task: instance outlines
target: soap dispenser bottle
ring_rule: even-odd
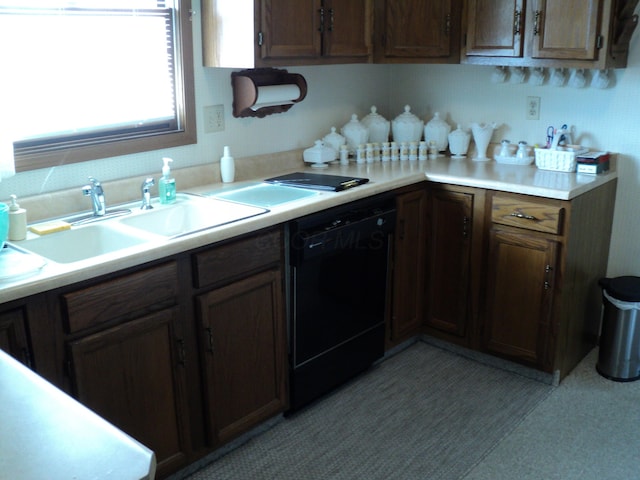
[[[26,239],[27,229],[27,216],[26,209],[20,207],[16,200],[17,200],[16,195],[11,195],[11,203],[9,207],[9,226],[8,239],[12,241],[18,241]]]
[[[234,159],[230,154],[230,150],[228,146],[224,146],[223,155],[220,161],[220,166],[221,178],[223,182],[228,183],[234,181],[235,170]]]
[[[162,169],[162,176],[159,181],[159,199],[161,204],[170,204],[175,202],[176,198],[176,183],[175,178],[171,177],[169,162],[174,161],[170,158],[163,158],[164,165]]]

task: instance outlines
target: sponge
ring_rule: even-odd
[[[64,221],[59,220],[57,221],[52,221],[35,225],[30,226],[29,230],[39,235],[44,235],[53,233],[65,230],[69,230],[72,225]]]

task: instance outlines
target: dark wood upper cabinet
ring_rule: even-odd
[[[430,62],[447,63],[459,63],[460,2],[456,0],[376,0],[376,21],[375,26],[376,48],[375,59],[376,63],[426,63]]]
[[[639,17],[632,12],[638,0],[467,0],[463,16],[463,42],[461,62],[467,63],[498,65],[591,68],[620,68],[626,66],[629,42]]]
[[[466,46],[465,52],[467,56],[508,57],[520,58],[523,53],[523,40],[524,0],[467,0],[467,11]]]
[[[601,13],[602,1],[596,0],[538,0],[532,18],[533,23],[532,30],[531,54],[532,58],[542,59],[546,58],[557,59],[564,59],[597,60],[598,52],[599,21]]]
[[[371,61],[373,49],[372,31],[373,23],[373,0],[256,0],[249,6],[246,0],[202,0],[203,59],[205,66],[243,68],[296,65],[307,65],[341,63],[366,63]]]

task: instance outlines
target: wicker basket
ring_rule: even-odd
[[[571,151],[555,150],[539,148],[535,148],[535,163],[538,169],[562,172],[575,172],[577,163],[576,158],[578,155],[588,151],[588,149],[576,150]]]

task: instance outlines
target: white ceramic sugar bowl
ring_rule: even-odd
[[[340,147],[346,143],[345,137],[340,134],[336,132],[336,128],[331,126],[331,132],[323,137],[323,141],[325,145],[330,147],[334,149],[336,153],[335,158],[336,160],[339,155]]]
[[[449,148],[453,158],[460,158],[464,157],[467,153],[469,147],[471,136],[470,132],[461,128],[460,124],[458,124],[457,129],[449,133],[448,136]]]
[[[424,122],[410,112],[411,107],[407,104],[404,108],[404,112],[400,114],[393,120],[392,124],[393,140],[396,142],[419,142],[423,133]]]
[[[342,127],[341,132],[346,139],[348,149],[351,154],[355,154],[359,145],[368,143],[369,133],[368,129],[358,120],[357,114],[353,114],[350,121]]]
[[[427,143],[434,141],[439,152],[445,151],[448,145],[448,135],[451,131],[451,127],[447,122],[440,118],[440,114],[436,112],[431,120],[424,126],[424,138]]]
[[[362,119],[362,122],[369,131],[369,142],[376,143],[383,143],[389,141],[390,126],[390,122],[384,118],[384,117],[377,113],[377,106],[372,106],[369,114]]]

